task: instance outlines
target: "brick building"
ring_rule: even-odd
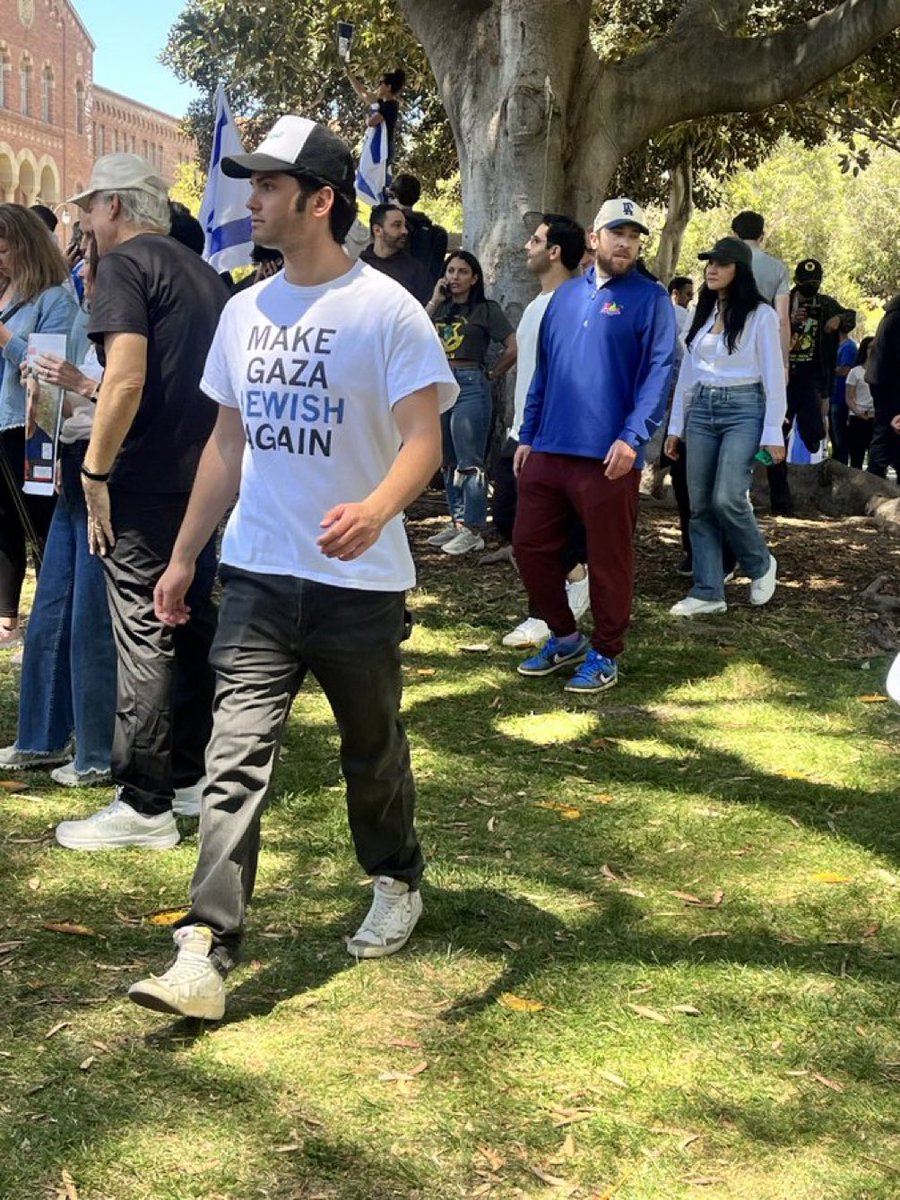
[[[0,200],[30,204],[40,201],[74,220],[75,213],[65,213],[63,199],[84,189],[95,157],[120,149],[138,153],[150,160],[164,177],[172,181],[179,163],[193,159],[196,145],[179,132],[180,120],[96,85],[93,76],[94,42],[70,0],[0,0]]]

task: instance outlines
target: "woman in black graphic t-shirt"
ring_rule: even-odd
[[[426,309],[436,328],[461,391],[453,408],[442,416],[443,444],[443,474],[452,524],[428,540],[449,555],[461,555],[485,547],[481,532],[486,520],[486,490],[484,460],[492,410],[490,380],[503,376],[517,360],[516,338],[510,322],[498,304],[485,298],[482,271],[478,259],[463,249],[448,255],[443,274]],[[503,354],[489,374],[484,366],[491,342],[502,344]]]

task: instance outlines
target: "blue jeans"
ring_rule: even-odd
[[[490,384],[482,369],[459,368],[452,371],[461,390],[452,409],[442,415],[443,473],[450,514],[454,521],[478,529],[486,523],[486,488],[484,461],[492,411]]]
[[[62,488],[51,523],[24,649],[17,743],[21,750],[54,753],[64,749],[74,732],[76,743],[75,770],[109,770],[116,703],[116,650],[113,642],[102,561],[88,552],[87,515],[79,472],[88,441],[61,447]]]
[[[730,387],[698,387],[688,410],[686,431],[687,453],[687,480],[690,499],[694,584],[689,595],[704,600],[724,599],[722,540],[727,540],[736,558],[752,580],[765,575],[771,555],[755,519],[749,497],[755,455],[758,451],[764,423],[765,399],[761,384]]]

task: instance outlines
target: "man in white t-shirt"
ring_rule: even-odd
[[[207,753],[207,784],[202,801],[200,853],[192,884],[190,910],[175,932],[178,957],[166,974],[133,984],[129,997],[150,1009],[215,1020],[225,1012],[224,977],[235,963],[256,872],[259,830],[283,722],[307,672],[319,681],[339,724],[350,827],[359,861],[375,879],[371,910],[347,947],[356,958],[383,957],[404,946],[422,910],[418,887],[424,864],[414,825],[415,794],[406,737],[399,719],[401,687],[399,644],[405,635],[404,595],[416,577],[400,514],[430,480],[441,459],[439,411],[452,405],[458,391],[436,334],[421,305],[400,285],[361,263],[350,263],[340,245],[355,215],[354,165],[346,145],[329,130],[300,116],[281,117],[256,153],[223,159],[225,174],[250,179],[253,241],[283,251],[285,270],[234,298],[226,305],[207,360],[201,387],[219,404],[217,423],[201,460],[189,505],[168,566],[155,589],[157,616],[171,626],[189,620],[185,599],[196,555],[240,491],[221,546],[223,597],[211,661],[217,676],[213,732]]]
[[[496,466],[492,510],[495,528],[510,543],[517,509],[517,483],[512,467],[528,392],[536,364],[538,337],[542,320],[554,292],[563,283],[577,276],[584,249],[585,232],[582,226],[569,217],[557,214],[528,213],[525,217],[526,227],[533,230],[525,245],[527,270],[540,281],[541,291],[525,308],[516,331],[519,350],[516,373],[513,419]],[[575,520],[570,541],[566,548],[567,592],[570,606],[577,620],[587,610],[589,599],[583,524]],[[532,605],[529,614],[501,640],[505,646],[524,647],[540,644],[550,635],[549,627]]]

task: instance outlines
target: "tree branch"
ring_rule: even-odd
[[[686,12],[693,11],[695,19],[702,8],[735,17],[744,0],[690,0],[669,36],[656,42],[651,48],[608,69],[614,78],[618,112],[627,126],[626,148],[630,149],[669,124],[733,111],[754,112],[797,98],[837,73],[900,25],[900,0],[845,0],[821,15],[766,37],[739,37],[717,33],[711,23],[705,22],[704,36],[698,39],[696,23],[681,23]]]

